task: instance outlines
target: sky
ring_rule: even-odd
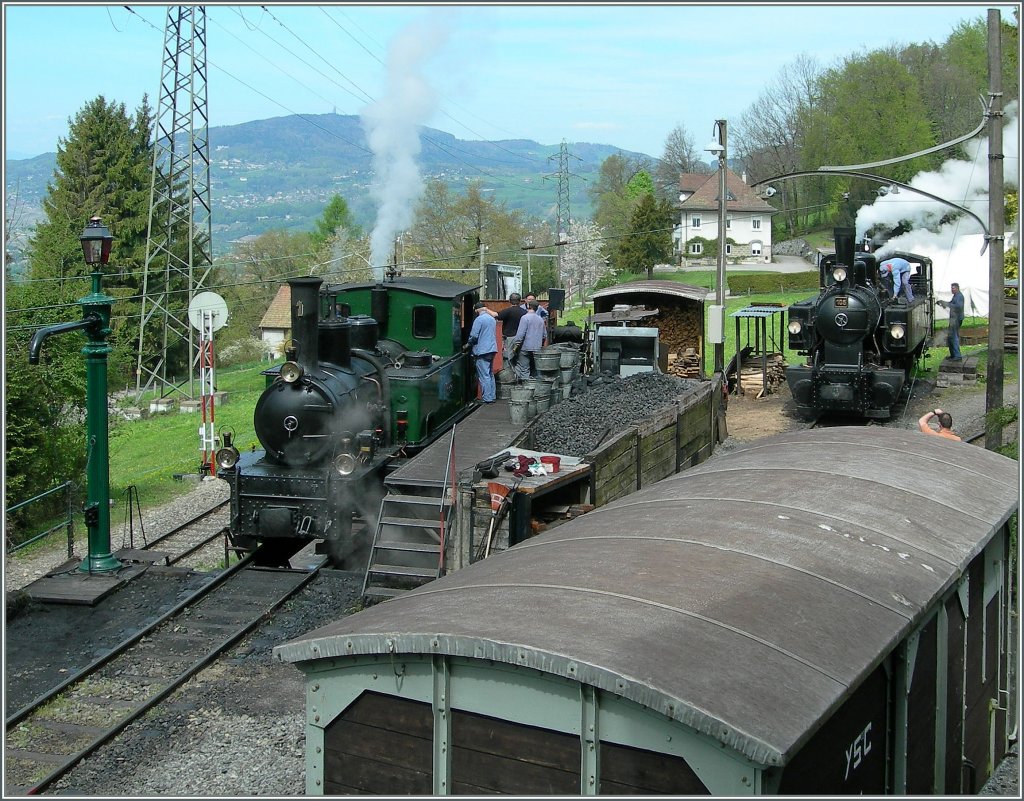
[[[421,123],[469,140],[531,139],[545,145],[590,141],[659,157],[672,130],[682,124],[699,149],[712,140],[715,119],[738,119],[770,85],[781,69],[805,53],[826,67],[842,57],[892,45],[944,41],[959,23],[985,18],[988,7],[1000,9],[1003,19],[1012,19],[1013,5],[983,4],[638,4],[276,5],[207,5],[208,114],[211,127],[296,114],[361,114],[390,92],[388,61],[395,42],[415,43],[419,83],[412,89]],[[146,93],[155,109],[159,96],[167,6],[141,3],[132,5],[3,3],[5,158],[25,158],[56,150],[72,116],[99,94],[134,111]]]

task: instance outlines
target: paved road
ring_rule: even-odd
[[[752,261],[726,265],[728,270],[757,270],[771,272],[791,273],[811,271],[815,269],[811,263],[798,256],[776,255],[771,263],[760,261]],[[679,268],[664,268],[656,267],[656,272],[660,272],[664,269],[667,272],[678,270],[683,272],[704,271],[712,268],[705,266],[695,266]]]

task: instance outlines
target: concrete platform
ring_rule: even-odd
[[[146,571],[148,565],[128,564],[114,573],[94,574],[82,573],[78,569],[82,559],[73,559],[64,563],[46,576],[31,583],[23,590],[29,597],[38,602],[92,606]]]

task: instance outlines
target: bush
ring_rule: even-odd
[[[220,366],[227,367],[258,362],[266,358],[268,351],[266,344],[260,339],[251,337],[237,341],[221,349],[217,355],[217,361]]]

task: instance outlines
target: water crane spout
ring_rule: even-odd
[[[102,324],[102,320],[98,314],[87,314],[82,320],[57,324],[39,329],[33,336],[30,344],[28,362],[33,365],[39,364],[40,352],[44,341],[50,336],[70,331],[85,329]]]

